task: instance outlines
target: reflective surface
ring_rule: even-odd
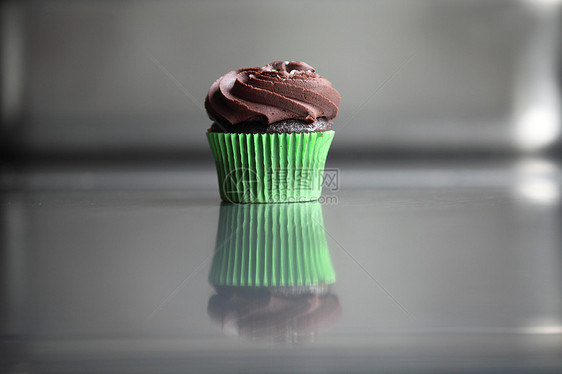
[[[339,169],[338,184],[324,189],[324,198],[318,207],[323,219],[323,236],[307,248],[322,246],[325,239],[336,280],[328,292],[312,292],[293,300],[285,294],[217,292],[209,282],[214,257],[225,233],[224,217],[234,210],[238,218],[248,207],[221,209],[214,175],[208,171],[181,167],[136,169],[46,169],[3,174],[2,217],[2,364],[8,373],[54,372],[73,373],[87,368],[90,372],[389,372],[559,372],[562,367],[562,331],[560,173],[557,162],[541,159],[444,163],[382,163],[366,165],[332,165]],[[320,319],[301,318],[313,309],[319,311]],[[295,233],[299,232],[295,226],[275,224]],[[235,248],[268,248],[243,244]],[[301,332],[308,338],[291,339]],[[250,226],[240,232],[256,232]]]

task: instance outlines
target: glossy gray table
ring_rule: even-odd
[[[2,303],[1,350],[3,368],[12,373],[139,372],[217,373],[398,372],[507,372],[562,372],[561,179],[557,163],[542,158],[505,161],[352,164],[341,163],[328,166],[339,169],[339,186],[325,190],[322,208],[325,235],[337,280],[332,291],[341,305],[341,314],[303,340],[254,338],[226,331],[208,315],[208,302],[215,292],[207,280],[215,248],[220,207],[213,169],[184,167],[135,168],[43,169],[2,174]]]

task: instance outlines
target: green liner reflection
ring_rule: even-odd
[[[300,288],[304,290],[324,287],[335,282],[335,275],[329,253],[325,235],[322,214],[322,205],[318,202],[303,203],[271,204],[250,204],[240,205],[223,203],[221,206],[215,253],[209,277],[210,284],[216,286]]]
[[[220,216],[214,256],[208,280],[217,291],[208,301],[208,315],[219,325],[225,334],[252,339],[256,338],[293,344],[314,339],[318,332],[330,326],[341,314],[341,305],[337,296],[333,294],[331,285],[335,283],[335,275],[327,245],[322,216],[322,205],[318,202],[281,204],[251,204],[239,205],[223,203],[220,210]]]

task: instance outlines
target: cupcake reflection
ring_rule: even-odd
[[[218,292],[210,298],[208,305],[209,316],[222,327],[223,333],[248,338],[260,338],[276,341],[294,342],[313,340],[317,333],[332,324],[340,316],[341,308],[338,297],[332,293],[331,287],[335,282],[335,275],[329,254],[323,226],[321,205],[317,202],[312,203],[235,205],[223,203],[221,207],[215,252],[208,280]]]

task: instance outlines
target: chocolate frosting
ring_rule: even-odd
[[[266,125],[285,120],[293,119],[303,121],[307,123],[313,123],[319,118],[324,118],[328,121],[336,117],[341,99],[340,94],[332,87],[330,82],[315,72],[314,68],[304,62],[284,61],[276,61],[262,67],[240,69],[229,72],[213,83],[205,100],[205,107],[210,118],[218,123],[234,125],[247,122],[255,122]]]

